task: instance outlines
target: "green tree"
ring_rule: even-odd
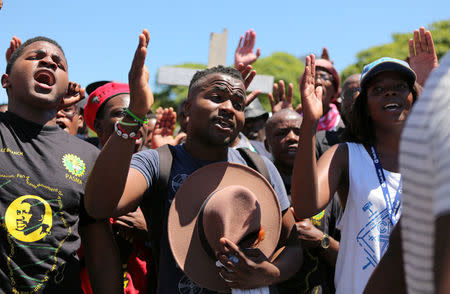
[[[408,33],[394,33],[392,36],[393,42],[386,44],[372,47],[357,53],[357,63],[350,65],[341,72],[341,79],[344,80],[350,75],[354,73],[360,73],[365,65],[379,58],[386,56],[392,57],[404,60],[409,56],[409,51],[408,40],[413,38],[413,32]],[[441,58],[450,48],[450,20],[436,22],[431,24],[427,29],[431,31],[435,45],[435,47],[438,58]]]
[[[300,77],[304,70],[305,65],[300,59],[286,52],[276,52],[264,58],[260,58],[253,64],[253,68],[256,70],[257,74],[270,75],[274,76],[274,82],[278,82],[280,80],[284,80],[287,88],[288,83],[292,83],[294,87],[294,107],[300,103],[300,94],[298,86],[299,77]],[[258,97],[266,110],[271,111],[268,97],[265,93]]]
[[[304,70],[304,64],[301,60],[290,54],[283,52],[276,52],[269,56],[259,59],[253,64],[253,68],[257,71],[257,74],[271,75],[274,76],[274,81],[283,80],[287,83],[293,83],[294,87],[294,105],[300,104],[300,95],[298,87],[298,81],[300,76]],[[182,86],[178,86],[158,85],[158,91],[155,91],[155,103],[152,109],[155,109],[160,106],[165,107],[174,107],[187,97],[188,87]],[[205,69],[207,65],[192,63],[184,63],[186,64],[175,65],[175,67]],[[261,94],[259,98],[264,107],[270,112],[270,103],[266,94]]]
[[[156,110],[160,106],[164,108],[171,107],[175,109],[180,102],[187,98],[188,91],[188,87],[184,86],[159,85],[158,85],[157,90],[154,94],[155,102],[151,109]],[[205,69],[208,67],[204,64],[192,63],[184,63],[186,64],[175,65],[175,67],[185,68],[200,69]]]

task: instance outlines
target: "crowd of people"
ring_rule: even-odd
[[[150,38],[148,30],[142,30],[129,73],[128,83],[98,80],[84,88],[68,79],[68,62],[58,42],[45,37],[36,37],[23,42],[15,36],[6,52],[7,67],[1,81],[9,100],[0,113],[0,260],[0,293],[296,293],[450,293],[450,162],[445,155],[450,151],[450,53],[438,62],[431,33],[421,27],[407,45],[410,53],[407,61],[384,57],[367,64],[360,74],[350,75],[343,83],[325,48],[320,59],[313,54],[306,57],[304,73],[299,78],[301,105],[293,105],[293,84],[277,80],[269,97],[271,111],[264,110],[258,98],[260,91],[246,92],[256,74],[252,66],[262,52],[255,48],[256,34],[252,29],[240,38],[233,67],[218,66],[199,71],[191,78],[187,99],[175,110],[170,108],[152,110],[154,99],[145,62]]]

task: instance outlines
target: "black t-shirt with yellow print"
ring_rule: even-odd
[[[78,229],[82,207],[80,202],[84,195],[85,183],[99,151],[93,146],[63,131],[57,126],[41,126],[21,118],[13,113],[0,113],[0,293],[82,293],[79,278],[79,262],[75,251],[81,246]]]

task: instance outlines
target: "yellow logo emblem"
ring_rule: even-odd
[[[45,237],[49,233],[52,226],[52,211],[50,205],[43,199],[37,196],[31,195],[25,195],[18,198],[12,202],[6,211],[5,216],[5,222],[8,232],[15,238],[24,242],[35,242]]]
[[[73,154],[65,154],[62,159],[62,161],[66,169],[73,175],[77,177],[79,177],[83,176],[86,168],[85,164],[82,159],[77,156]]]
[[[315,215],[311,218],[312,223],[317,226],[320,226],[321,225],[321,221],[324,216],[325,212],[325,210],[324,210],[319,213]]]

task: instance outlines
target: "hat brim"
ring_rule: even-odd
[[[378,64],[372,68],[366,73],[361,81],[361,86],[360,84],[361,89],[366,89],[368,81],[374,77],[376,75],[380,73],[390,71],[399,72],[403,74],[412,84],[415,82],[416,78],[416,74],[410,69],[399,63],[392,61],[387,61]]]
[[[169,242],[174,258],[178,265],[193,282],[204,288],[219,292],[229,291],[230,289],[219,275],[219,270],[215,264],[216,260],[212,260],[203,248],[197,230],[197,220],[201,206],[208,196],[215,191],[231,185],[241,185],[252,191],[257,197],[261,210],[261,225],[265,233],[265,237],[257,246],[265,256],[270,257],[273,253],[277,246],[281,230],[282,217],[278,198],[269,182],[264,177],[254,170],[244,165],[226,162],[219,162],[211,164],[199,169],[187,178],[177,192],[170,208],[168,219],[168,234]]]

